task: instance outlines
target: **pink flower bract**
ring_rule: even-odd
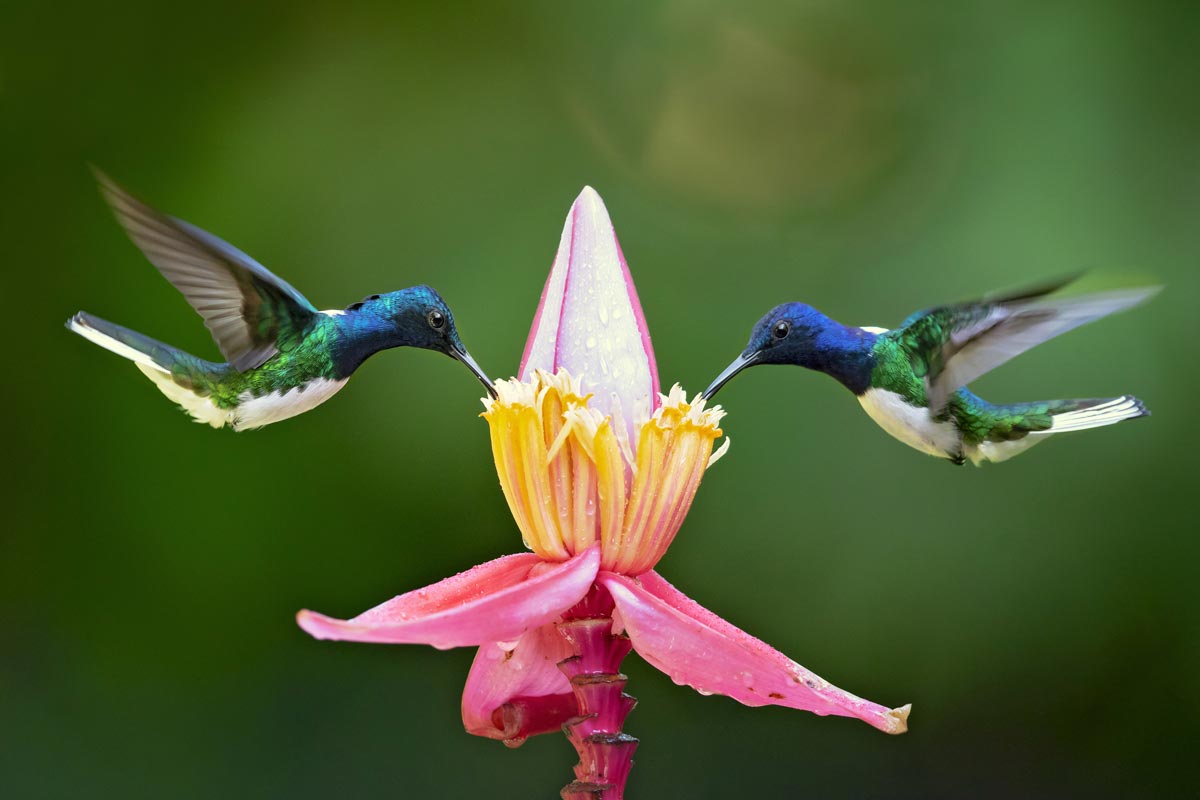
[[[749,706],[778,705],[826,715],[852,716],[888,733],[905,732],[909,707],[888,708],[843,691],[683,595],[652,570],[682,524],[704,472],[726,449],[713,450],[723,411],[674,389],[662,396],[648,329],[626,264],[602,200],[586,187],[571,208],[525,351],[518,381],[497,381],[498,398],[484,399],[500,483],[530,552],[502,557],[423,589],[406,593],[344,622],[304,610],[298,616],[299,626],[317,638],[380,643],[428,644],[438,648],[478,646],[462,701],[463,722],[468,732],[516,744],[533,734],[554,730],[578,712],[570,683],[557,665],[574,652],[555,625],[591,591],[610,595],[614,633],[624,632],[641,657],[677,682],[707,694],[722,694]]]

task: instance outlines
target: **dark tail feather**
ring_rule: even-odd
[[[71,330],[98,345],[139,364],[170,374],[175,366],[184,361],[199,361],[187,353],[139,333],[81,311],[71,318],[65,325]]]
[[[166,397],[183,408],[195,420],[218,428],[232,423],[234,418],[230,409],[218,405],[210,400],[214,382],[229,371],[228,365],[204,361],[182,351],[134,331],[85,313],[81,311],[68,321],[67,327],[95,344],[133,361],[140,371],[148,377]]]

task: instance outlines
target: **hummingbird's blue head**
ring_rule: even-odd
[[[483,384],[490,394],[495,394],[493,384],[467,351],[457,330],[451,310],[442,298],[432,287],[422,285],[380,295],[373,295],[347,308],[347,316],[352,317],[352,325],[355,329],[370,330],[380,337],[383,347],[409,346],[441,352],[463,363]]]
[[[844,327],[805,303],[793,302],[776,306],[754,325],[747,347],[713,382],[703,394],[709,399],[726,383],[745,368],[762,364],[790,364],[819,370],[832,375],[853,388],[860,380],[861,367],[866,363],[860,356],[870,350],[863,350],[863,330]]]
[[[756,323],[742,357],[753,359],[753,364],[786,363],[808,366],[814,354],[814,346],[819,335],[825,331],[830,319],[809,305],[797,301],[776,306]]]

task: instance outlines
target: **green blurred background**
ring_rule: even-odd
[[[1168,290],[1150,306],[1073,333],[980,380],[974,388],[994,401],[1139,393],[1155,413],[1148,421],[1063,438],[999,467],[956,469],[890,441],[833,381],[798,370],[752,370],[723,393],[732,452],[709,477],[662,571],[692,596],[841,686],[884,704],[914,703],[909,735],[889,738],[858,722],[698,696],[630,657],[631,690],[642,702],[628,726],[641,739],[630,797],[855,797],[1170,796],[1190,785],[1200,698],[1200,603],[1195,585],[1195,307],[1200,281],[1200,117],[1196,5],[1170,2],[846,3],[410,4],[404,8],[236,4],[8,5],[0,61],[8,470],[0,580],[0,791],[5,797],[555,797],[575,758],[563,737],[541,737],[514,751],[462,732],[457,705],[472,652],[314,642],[293,625],[301,606],[343,616],[521,546],[495,479],[476,383],[449,359],[411,350],[377,356],[334,401],[303,417],[240,436],[188,423],[133,367],[66,332],[61,323],[80,307],[210,358],[217,353],[200,320],[125,238],[98,196],[85,164],[93,161],[152,203],[242,246],[326,308],[422,281],[442,290],[474,355],[494,376],[513,373],[569,205],[584,183],[603,193],[637,281],[664,380],[700,390],[740,348],[757,316],[781,300],[804,299],[848,323],[892,326],[913,309],[1088,268],[1081,290],[1164,282]]]

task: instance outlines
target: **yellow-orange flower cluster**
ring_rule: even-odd
[[[713,444],[723,435],[718,425],[725,412],[718,406],[708,409],[699,397],[690,402],[676,383],[650,418],[636,427],[636,443],[628,442],[623,425],[587,406],[590,396],[582,393],[579,380],[562,369],[555,374],[537,370],[530,382],[496,381],[497,398],[486,398],[483,416],[490,425],[493,453],[502,489],[527,547],[546,560],[561,561],[600,543],[602,569],[634,576],[652,568],[661,559],[682,524],[706,469],[728,450],[728,438],[714,453]]]

